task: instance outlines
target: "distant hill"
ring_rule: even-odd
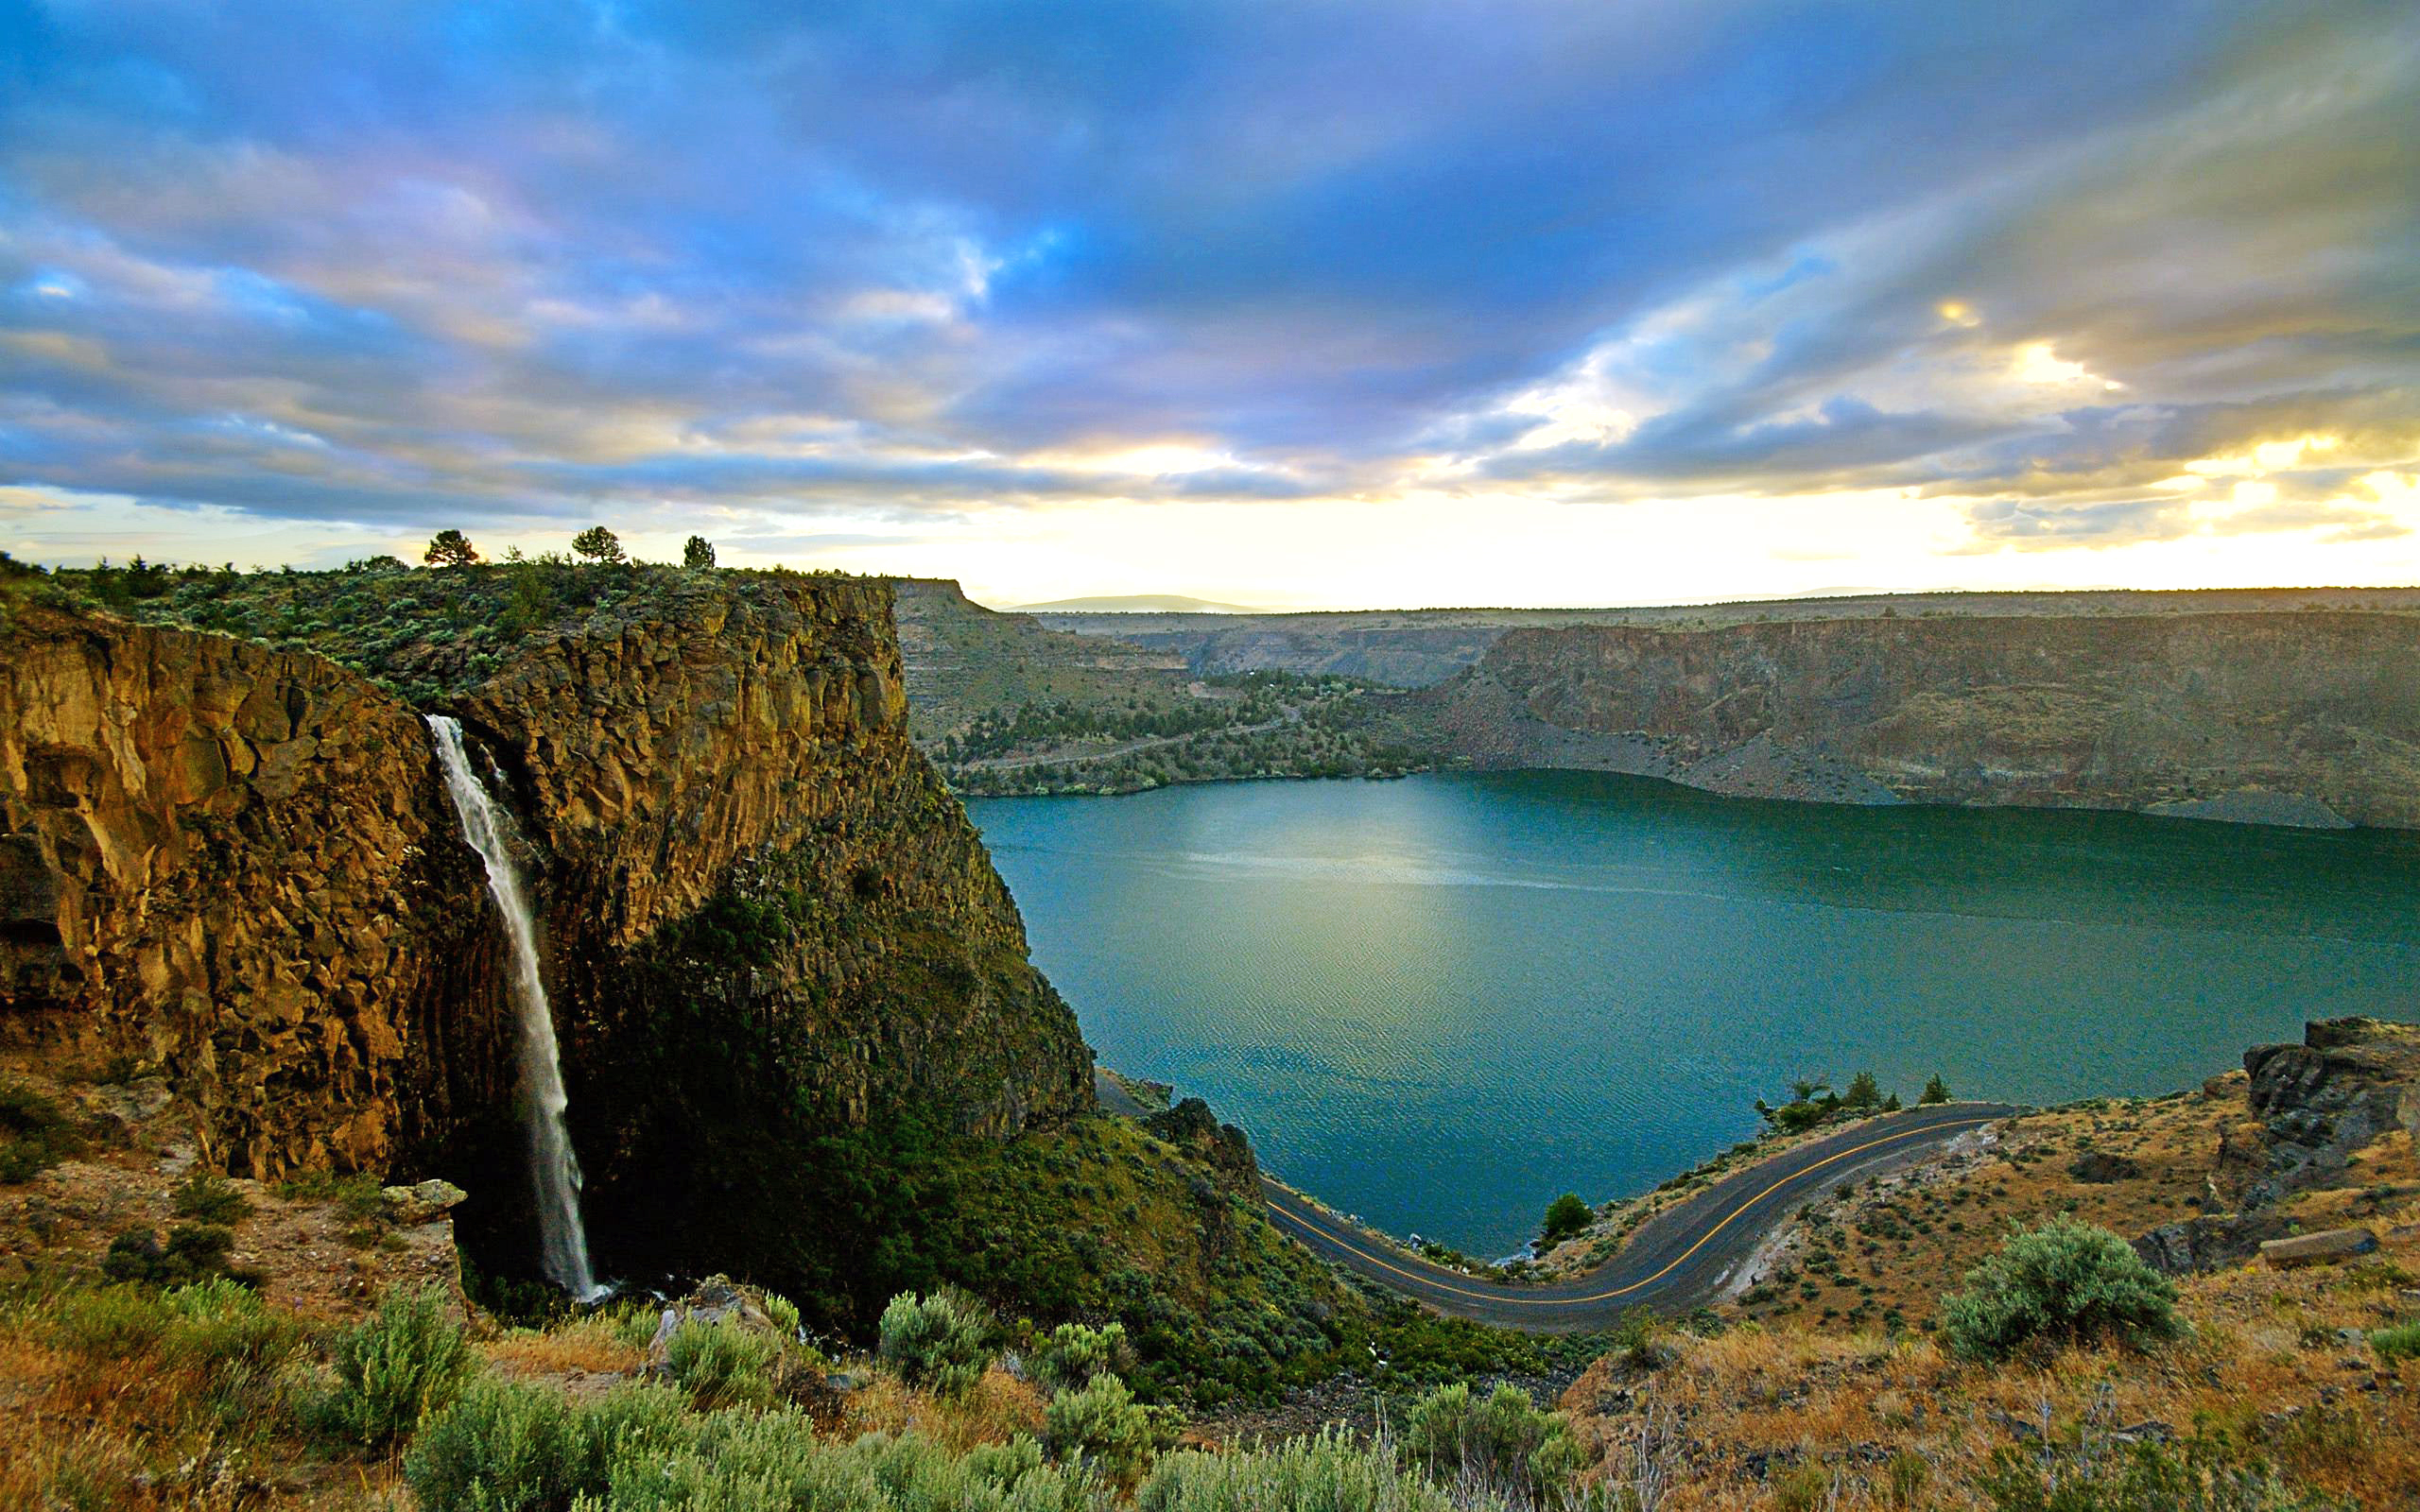
[[[1252,607],[1170,594],[1140,594],[1074,598],[1014,606],[1015,612],[1046,611],[1097,613],[1189,613],[1254,614],[1271,611]]]

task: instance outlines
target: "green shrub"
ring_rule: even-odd
[[[276,1189],[279,1195],[288,1200],[321,1201],[334,1203],[344,1216],[356,1222],[365,1222],[381,1217],[384,1211],[380,1183],[375,1176],[366,1173],[342,1175],[318,1170],[280,1181]]]
[[[230,1181],[197,1167],[188,1177],[174,1190],[172,1196],[173,1211],[178,1216],[191,1218],[206,1224],[225,1226],[239,1222],[251,1212],[251,1204]]]
[[[1940,1074],[1935,1074],[1928,1080],[1919,1098],[1920,1106],[1945,1104],[1949,1101],[1951,1094],[1946,1083]]]
[[[103,1259],[103,1272],[113,1280],[166,1285],[180,1285],[231,1274],[226,1262],[234,1243],[232,1230],[221,1226],[180,1224],[172,1228],[164,1246],[153,1230],[129,1230],[113,1237]]]
[[[1772,1503],[1776,1512],[1820,1512],[1835,1503],[1835,1477],[1820,1464],[1801,1464],[1774,1481]]]
[[[1424,1396],[1407,1414],[1402,1443],[1403,1455],[1445,1484],[1478,1485],[1520,1501],[1535,1501],[1559,1495],[1581,1467],[1583,1456],[1562,1414],[1537,1409],[1525,1390],[1504,1383],[1483,1400],[1474,1400],[1467,1383],[1457,1383]]]
[[[1171,1410],[1136,1404],[1127,1385],[1115,1375],[1103,1373],[1080,1388],[1061,1392],[1046,1405],[1043,1446],[1054,1461],[1093,1467],[1111,1480],[1127,1484],[1140,1474],[1158,1452],[1173,1442],[1182,1418]]]
[[[2000,1360],[2030,1342],[2112,1339],[2135,1347],[2182,1336],[2187,1330],[2175,1312],[2176,1286],[2151,1269],[2122,1238],[2104,1228],[2061,1217],[2036,1228],[2014,1232],[1999,1251],[1966,1275],[1966,1289],[1945,1299],[1942,1327],[1953,1354],[1971,1361]]]
[[[80,1149],[83,1143],[65,1115],[54,1103],[22,1083],[0,1081],[0,1184],[24,1183]]]
[[[1272,1448],[1219,1452],[1188,1450],[1162,1455],[1136,1492],[1135,1512],[1506,1512],[1500,1498],[1482,1492],[1453,1496],[1400,1467],[1385,1450],[1357,1445],[1339,1429],[1330,1428],[1314,1439],[1293,1439]]]
[[[475,1372],[477,1363],[460,1330],[446,1312],[442,1291],[433,1287],[389,1290],[374,1314],[337,1336],[332,1354],[339,1384],[321,1409],[330,1429],[367,1449],[380,1449],[413,1433],[426,1418],[449,1406]]]
[[[1651,1370],[1661,1368],[1678,1356],[1662,1342],[1663,1324],[1652,1310],[1643,1305],[1634,1305],[1624,1310],[1606,1336],[1607,1351],[1621,1363],[1634,1369]]]
[[[165,1335],[176,1318],[160,1295],[127,1284],[62,1292],[44,1312],[47,1332],[54,1343],[62,1349],[95,1357],[125,1358],[146,1351]]]
[[[2414,1320],[2374,1331],[2368,1335],[2370,1346],[2381,1360],[2395,1361],[2420,1357],[2420,1320]]]
[[[285,1369],[305,1343],[305,1332],[291,1315],[269,1309],[254,1289],[226,1278],[217,1278],[165,1292],[161,1301],[173,1321],[164,1342],[168,1357],[202,1369],[206,1402],[224,1426],[258,1429],[286,1412]]]
[[[1893,1452],[1884,1466],[1884,1479],[1890,1506],[1896,1508],[1911,1508],[1916,1506],[1931,1473],[1931,1464],[1920,1453],[1903,1448]]]
[[[1036,1380],[1053,1393],[1081,1388],[1102,1373],[1125,1374],[1133,1367],[1133,1353],[1122,1323],[1112,1322],[1098,1329],[1075,1322],[1060,1325],[1032,1361]]]
[[[2340,1512],[2340,1503],[2289,1486],[2265,1461],[2243,1457],[2219,1438],[2197,1435],[2176,1449],[2147,1441],[2121,1454],[2092,1455],[2077,1451],[2030,1452],[2007,1446],[1995,1454],[1990,1470],[1976,1483],[1994,1512]]]
[[[900,1294],[886,1307],[879,1323],[878,1356],[908,1383],[949,1396],[965,1391],[979,1380],[990,1360],[991,1320],[977,1302],[955,1291],[942,1290],[922,1296],[911,1292]]]
[[[450,1407],[433,1417],[414,1438],[405,1462],[405,1477],[424,1512],[568,1512],[577,1498],[605,1493],[616,1456],[641,1457],[684,1442],[693,1431],[680,1394],[660,1386],[626,1385],[592,1401],[576,1404],[556,1389],[480,1380],[471,1384]]]
[[[693,1420],[693,1431],[678,1444],[615,1453],[607,1505],[617,1512],[786,1512],[807,1508],[852,1512],[1086,1512],[1104,1504],[1090,1475],[1044,1465],[1029,1439],[957,1455],[917,1436],[870,1434],[843,1446],[819,1440],[812,1420],[792,1409],[761,1414],[726,1412]]]
[[[1546,1211],[1542,1226],[1542,1240],[1549,1246],[1586,1229],[1595,1219],[1594,1211],[1586,1201],[1574,1193],[1565,1193],[1554,1200]]]
[[[773,1371],[783,1349],[779,1340],[730,1318],[718,1322],[686,1321],[676,1330],[668,1344],[668,1364],[674,1380],[689,1392],[700,1408],[709,1410],[732,1406],[768,1406],[776,1397]]]
[[[802,1315],[796,1304],[786,1297],[767,1291],[763,1296],[763,1302],[766,1313],[780,1332],[786,1341],[796,1342],[801,1338]]]

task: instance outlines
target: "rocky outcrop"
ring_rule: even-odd
[[[1470,672],[1421,696],[1460,751],[1479,765],[1515,763],[1546,744],[1533,734],[1501,754],[1467,731],[1503,726],[1505,709],[1539,727],[1629,744],[1624,767],[1738,794],[1859,800],[1881,795],[1920,801],[2138,808],[2212,816],[2420,827],[2420,617],[2397,612],[2282,611],[2104,617],[1834,619],[1677,630],[1622,624],[1508,630]]]
[[[2420,1026],[2364,1018],[2348,1018],[2308,1023],[2304,1043],[2259,1046],[2245,1053],[2251,1108],[2261,1123],[2256,1171],[2241,1193],[2245,1207],[2262,1206],[2342,1170],[2351,1155],[2395,1129],[2420,1136]]]
[[[475,862],[443,812],[421,720],[369,682],[320,659],[231,640],[24,607],[0,630],[0,1020],[11,1038],[98,1063],[117,1057],[166,1072],[194,1110],[205,1158],[216,1167],[260,1178],[308,1166],[384,1168],[411,1142],[444,1132],[459,1107],[501,1100],[510,1091],[503,1028],[475,990],[492,966],[494,935],[482,912]]]
[[[2152,1268],[2166,1275],[2183,1276],[2239,1263],[2256,1256],[2263,1244],[2290,1234],[2291,1225],[2282,1214],[2266,1212],[2250,1214],[2210,1215],[2160,1226],[2131,1241],[2135,1252]]]
[[[955,580],[903,578],[890,582],[896,596],[895,619],[906,685],[918,738],[929,746],[959,731],[980,715],[1009,713],[1026,703],[1127,693],[1138,689],[1178,692],[1188,679],[1185,659],[1168,650],[1149,648],[1114,638],[1083,637],[1046,628],[1031,614],[995,611],[967,600]]]
[[[2223,1127],[2207,1204],[2232,1201],[2238,1211],[2162,1226],[2134,1241],[2135,1248],[2153,1266],[2174,1275],[2243,1262],[2291,1235],[2292,1225],[2278,1207],[2295,1194],[2328,1183],[2347,1168],[2355,1155],[2393,1132],[2420,1135],[2420,1026],[2358,1017],[2308,1022],[2303,1043],[2258,1046],[2245,1053],[2251,1119]],[[2223,1099],[2246,1085],[2231,1074],[2204,1085],[2205,1095]]]
[[[1199,1155],[1237,1194],[1254,1196],[1260,1170],[1247,1136],[1236,1125],[1219,1122],[1201,1097],[1187,1097],[1158,1112],[1146,1115],[1142,1120],[1144,1128],[1157,1138]]]
[[[1022,922],[964,815],[911,744],[887,584],[785,575],[657,575],[604,610],[524,642],[489,678],[451,700],[483,775],[518,818],[603,1264],[671,1271],[761,1259],[726,1244],[730,1183],[796,1168],[806,1141],[908,1117],[945,1136],[992,1136],[1062,1120],[1091,1106],[1090,1055],[1066,1006],[1026,959]],[[210,1163],[262,1177],[314,1166],[448,1176],[470,1191],[460,1227],[485,1264],[514,1247],[523,1181],[497,921],[441,787],[421,715],[377,686],[320,658],[216,636],[24,607],[0,633],[0,1022],[22,1042],[85,1058],[125,1054],[164,1074],[193,1104]],[[791,1208],[781,1224],[813,1229],[813,1213]]]
[[[455,707],[466,729],[509,778],[539,882],[575,1139],[588,1175],[590,1227],[602,1259],[638,1274],[685,1274],[715,1264],[773,1279],[832,1257],[812,1254],[814,1196],[794,1181],[806,1146],[835,1132],[911,1120],[942,1135],[999,1136],[1091,1108],[1090,1054],[1066,1005],[1027,960],[1022,921],[964,813],[910,741],[888,584],[855,580],[793,581],[777,593],[702,591],[692,604],[526,656]],[[464,1216],[475,1240],[519,1218],[489,1210]]]

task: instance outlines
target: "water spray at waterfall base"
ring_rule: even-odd
[[[520,1073],[545,1275],[581,1302],[605,1294],[592,1273],[579,1202],[581,1177],[565,1120],[568,1102],[562,1076],[558,1042],[539,963],[534,922],[505,834],[503,815],[471,767],[458,720],[432,714],[428,717],[448,790],[465,837],[483,860],[489,890],[502,917],[511,957],[510,989],[521,1025]]]

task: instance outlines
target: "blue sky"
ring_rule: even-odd
[[[991,602],[1158,591],[1270,605],[1622,602],[1879,587],[2420,581],[2420,12],[2406,5],[1214,4],[34,5],[0,4],[0,546],[23,557],[337,561],[460,526],[489,549],[553,547],[594,520],[665,556],[695,529],[741,560],[955,575]]]

